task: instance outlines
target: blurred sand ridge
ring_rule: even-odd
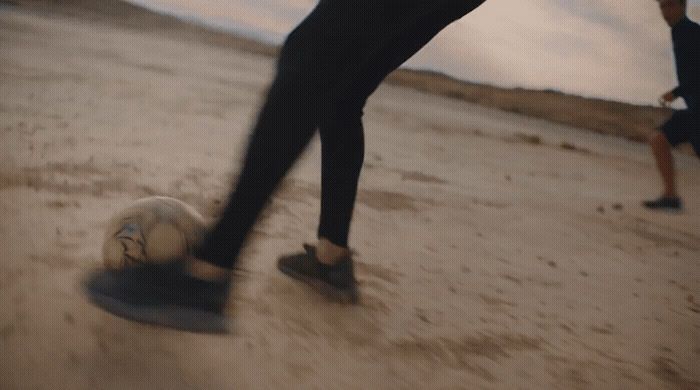
[[[677,216],[641,209],[639,200],[657,195],[659,180],[648,146],[636,141],[665,113],[655,109],[579,98],[546,91],[499,90],[412,71],[397,71],[368,102],[365,118],[367,147],[352,235],[362,296],[360,306],[337,305],[278,273],[274,263],[279,254],[300,250],[302,242],[314,239],[319,209],[320,147],[316,139],[269,205],[245,249],[228,312],[234,322],[232,335],[210,336],[177,332],[120,320],[89,305],[78,287],[87,270],[101,266],[102,234],[111,215],[140,196],[168,195],[189,203],[211,221],[217,217],[239,167],[242,152],[263,93],[273,73],[275,48],[191,25],[117,1],[20,1],[0,4],[0,351],[0,388],[102,389],[259,388],[597,388],[699,389],[700,327],[700,164],[695,156],[676,153],[680,187],[687,209]]]

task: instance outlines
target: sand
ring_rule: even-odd
[[[259,223],[241,261],[227,313],[232,321],[232,333],[224,336],[199,335],[133,323],[112,316],[91,306],[80,291],[80,279],[99,266],[102,235],[108,217],[136,198],[156,194],[176,197],[194,206],[211,222],[219,211],[238,169],[245,140],[274,66],[273,58],[190,36],[152,32],[146,20],[126,26],[87,16],[2,6],[0,14],[0,389],[330,388],[685,389],[700,387],[700,161],[689,154],[676,154],[680,188],[687,206],[678,216],[641,209],[640,200],[657,195],[659,181],[649,149],[642,144],[393,85],[383,85],[370,100],[365,115],[367,150],[352,234],[362,295],[360,306],[336,305],[277,272],[276,256],[301,249],[301,242],[313,240],[318,217],[320,149],[317,138],[283,185]]]

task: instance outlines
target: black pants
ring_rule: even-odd
[[[321,211],[318,235],[340,246],[347,246],[350,225],[364,153],[362,114],[367,99],[385,77],[420,49],[445,27],[480,5],[484,0],[321,0],[315,9],[288,37],[280,52],[276,76],[269,90],[250,139],[242,171],[221,218],[194,253],[198,257],[223,267],[232,267],[249,231],[278,184],[308,144],[318,128],[320,133],[322,152],[322,184]]]

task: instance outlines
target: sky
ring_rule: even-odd
[[[656,0],[487,0],[482,6],[445,29],[430,43],[406,63],[407,67],[439,71],[464,80],[501,86],[559,90],[568,93],[642,104],[656,104],[658,96],[677,84],[669,28],[662,19]],[[316,0],[130,0],[150,8],[190,18],[210,25],[274,43],[282,42],[287,33],[307,15],[316,4]],[[690,19],[700,21],[700,0],[688,0]]]

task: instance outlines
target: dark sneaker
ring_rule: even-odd
[[[679,197],[667,197],[663,196],[655,200],[645,201],[644,200],[643,204],[646,208],[653,209],[673,211],[680,211],[682,208],[682,203]]]
[[[95,272],[85,280],[84,287],[88,297],[94,304],[115,315],[136,321],[196,332],[221,333],[227,332],[227,322],[223,312],[228,297],[230,281],[212,282],[193,278],[184,271],[184,262],[177,261],[165,264],[144,264],[118,270],[103,270]]]
[[[353,265],[353,261],[349,256],[343,258],[336,264],[332,266],[326,265],[319,262],[316,256],[316,248],[308,244],[304,244],[305,252],[281,257],[278,261],[278,268],[285,274],[291,277],[304,282],[319,290],[325,295],[344,303],[358,303],[359,297],[357,282],[354,276]]]

